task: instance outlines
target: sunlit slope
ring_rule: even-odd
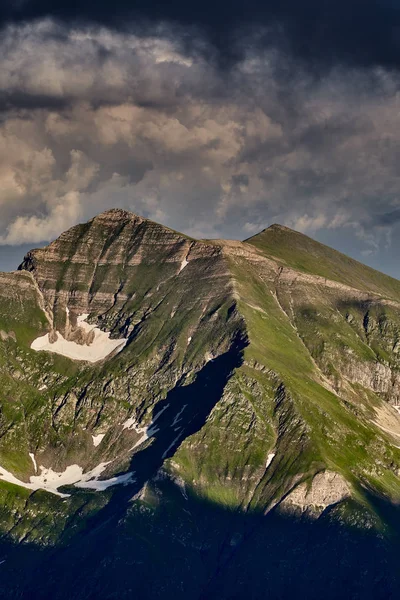
[[[274,259],[283,266],[336,281],[359,289],[378,293],[391,298],[400,299],[400,282],[393,278],[369,267],[325,245],[320,243],[305,235],[280,225],[273,225],[260,233],[246,240],[244,244],[250,244],[258,249],[265,255]]]
[[[348,487],[350,496],[383,526],[384,517],[376,512],[370,494],[383,497],[395,504],[400,501],[400,483],[398,475],[400,452],[394,440],[375,424],[375,410],[388,410],[384,396],[367,387],[356,390],[344,368],[340,385],[314,354],[312,345],[318,343],[319,333],[314,327],[306,334],[304,322],[296,319],[297,307],[287,313],[280,301],[286,290],[274,282],[273,274],[263,262],[249,260],[237,254],[230,256],[230,266],[235,285],[238,309],[245,321],[248,340],[244,353],[244,363],[235,372],[220,402],[216,405],[202,430],[183,443],[174,458],[175,471],[205,499],[230,507],[239,506],[248,511],[267,511],[279,504],[303,481],[310,487],[317,474],[325,471],[339,474]],[[381,363],[366,341],[358,338],[344,316],[342,325],[333,319],[335,297],[326,301],[324,288],[309,284],[309,297],[301,286],[290,290],[303,299],[303,305],[313,301],[319,309],[321,303],[332,322],[331,332],[334,342],[324,358],[337,359],[336,348],[352,335],[365,353],[353,356],[358,368],[368,370]],[[355,514],[343,497],[336,504],[338,513]],[[392,418],[396,422],[396,413],[390,408]]]

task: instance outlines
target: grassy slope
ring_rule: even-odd
[[[304,463],[301,467],[305,472],[307,465],[307,461],[317,463],[319,459],[329,468],[340,472],[360,490],[359,481],[366,481],[377,490],[396,502],[400,501],[400,485],[392,464],[399,464],[400,458],[399,449],[387,443],[386,439],[351,410],[347,403],[325,387],[312,359],[289,320],[271,293],[261,287],[256,273],[251,271],[246,264],[237,262],[234,268],[241,295],[240,307],[245,317],[247,323],[251,342],[247,350],[247,359],[254,359],[275,372],[283,383],[294,404],[294,410],[307,425],[308,442],[301,451]],[[292,450],[293,454],[298,452],[298,448]],[[255,310],[254,305],[263,310]],[[296,460],[300,463],[301,455]]]
[[[245,241],[259,249],[264,254],[277,259],[279,263],[297,270],[316,275],[352,286],[361,290],[372,291],[399,300],[400,296],[400,281],[373,269],[341,253],[310,238],[303,234],[278,225],[273,225],[267,229]]]
[[[306,480],[321,469],[326,468],[339,472],[352,484],[355,496],[362,504],[370,506],[368,495],[364,493],[364,484],[393,502],[400,501],[400,486],[394,465],[400,465],[400,450],[388,443],[387,439],[345,400],[327,389],[322,376],[301,338],[274,295],[253,267],[244,258],[234,257],[231,267],[239,296],[238,307],[245,319],[250,343],[245,350],[244,365],[236,371],[226,395],[216,407],[204,428],[183,444],[174,458],[179,474],[205,498],[229,507],[240,506],[263,510],[286,494],[298,477]],[[277,453],[270,467],[265,469],[267,456],[271,452]],[[372,352],[365,344],[366,358],[371,358]]]

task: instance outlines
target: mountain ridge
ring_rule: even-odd
[[[268,234],[278,232],[290,237],[290,241],[281,240],[282,244],[292,243],[295,250],[298,251],[295,241],[304,240],[313,243],[311,247],[323,249],[332,254],[333,258],[341,258],[353,265],[366,270],[369,275],[377,274],[388,281],[396,284],[396,292],[400,292],[400,283],[398,279],[383,273],[355,259],[349,257],[345,254],[333,248],[315,240],[305,234],[278,223],[273,223],[256,234],[241,241],[237,240],[213,239],[201,239],[197,240],[187,235],[155,222],[125,209],[113,208],[100,213],[87,222],[73,226],[79,228],[92,224],[108,220],[112,222],[119,223],[124,220],[137,222],[139,224],[147,223],[161,227],[164,231],[174,235],[179,239],[190,241],[221,248],[232,246],[250,245],[259,250],[269,258],[280,264],[284,263],[291,268],[312,274],[317,274],[306,268],[296,267],[296,260],[292,256],[292,261],[286,261],[283,257],[275,256],[273,252],[269,254],[263,251],[264,239]],[[340,276],[324,277],[333,281],[342,282]],[[29,266],[24,266],[24,260],[16,270],[25,269],[29,270]],[[28,257],[31,253],[40,252],[41,248],[31,250],[27,255]],[[358,287],[354,284],[346,283],[351,287]],[[275,240],[279,246],[279,240]]]
[[[232,597],[236,571],[244,574],[238,585],[240,599],[252,577],[249,556],[266,552],[272,562],[274,552],[267,529],[274,524],[289,537],[304,526],[325,556],[334,551],[327,538],[318,538],[320,527],[333,527],[337,547],[351,539],[360,553],[365,532],[390,566],[395,552],[391,544],[399,537],[400,466],[400,297],[383,276],[362,289],[282,263],[294,257],[286,242],[277,261],[268,254],[271,239],[261,245],[234,241],[196,241],[126,211],[112,210],[68,230],[46,248],[30,251],[16,273],[0,275],[0,496],[3,540],[12,545],[6,557],[20,556],[30,548],[52,548],[49,582],[37,591],[37,598],[64,597],[56,582],[62,577],[71,598],[83,599],[102,583],[98,597],[112,597],[101,571],[110,563],[118,595],[123,598],[124,588],[151,599],[169,592],[184,597]],[[94,364],[57,354],[54,349],[60,340],[90,349],[99,332],[126,341],[117,353],[110,353]],[[143,546],[167,549],[156,561],[160,573],[152,572],[150,558],[144,562],[144,578],[152,593],[128,579],[130,558],[142,565],[135,552]],[[349,258],[344,275],[363,287],[370,271]],[[318,598],[333,575],[309,546],[322,577],[310,596]],[[379,590],[378,565],[368,559],[365,567],[371,590]],[[285,594],[284,580],[262,579],[264,585],[272,585],[276,599]],[[316,574],[304,566],[296,570],[302,590]],[[174,556],[180,556],[172,540],[191,555],[190,561],[174,564]],[[347,567],[343,561],[335,578],[345,587]],[[11,585],[8,597],[22,597],[18,578]],[[60,573],[66,556],[74,566],[70,577]],[[390,587],[398,590],[396,575],[385,566]],[[46,349],[38,351],[34,341],[48,335]],[[77,585],[80,569],[92,588]],[[257,583],[251,583],[254,598],[263,597]],[[22,572],[10,558],[8,574]],[[186,511],[197,516],[201,527],[194,526]],[[21,488],[22,483],[36,485],[36,490]],[[22,598],[29,596],[27,577]],[[172,568],[176,581],[167,574]]]
[[[253,245],[263,252],[269,253],[277,261],[290,266],[295,269],[319,275],[328,279],[335,280],[364,290],[374,288],[377,292],[381,286],[389,296],[398,295],[400,291],[400,283],[397,279],[374,269],[355,259],[349,257],[341,252],[315,240],[304,234],[278,224],[274,224],[243,242]],[[278,255],[274,255],[274,250],[278,251]]]

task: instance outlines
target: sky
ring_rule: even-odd
[[[276,222],[303,232],[400,279],[400,115],[400,4],[394,0],[318,0],[227,1],[211,2],[100,0],[2,0],[0,11],[0,270],[15,269],[28,249],[46,244],[67,228],[112,207],[122,207],[195,237],[244,239]]]

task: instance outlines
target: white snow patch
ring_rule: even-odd
[[[49,334],[36,338],[31,345],[31,349],[38,351],[47,351],[60,354],[74,360],[82,360],[94,363],[105,358],[114,350],[121,351],[127,342],[127,338],[114,339],[110,339],[110,333],[103,331],[96,327],[85,322],[89,314],[83,314],[77,317],[78,326],[82,328],[87,332],[94,331],[94,338],[91,344],[87,345],[82,345],[72,341],[66,340],[57,330],[57,340],[52,343],[49,340]]]
[[[188,344],[190,344],[190,343],[192,339],[192,338],[190,335],[187,340]]]
[[[151,437],[152,437],[149,432],[151,431],[146,428],[139,428],[136,430],[138,434],[139,433],[144,432],[130,450],[131,451],[132,451],[138,447],[144,442]],[[155,429],[152,433],[152,434],[157,433],[158,429]]]
[[[95,436],[93,435],[92,434],[93,445],[96,447],[100,444],[103,439],[105,435],[106,434],[99,434]]]
[[[133,480],[133,473],[128,473],[105,480],[98,479],[110,462],[101,463],[87,473],[83,473],[83,469],[78,464],[70,465],[62,472],[56,472],[51,469],[40,466],[40,475],[31,476],[29,483],[21,481],[11,473],[2,467],[0,467],[0,479],[27,489],[34,491],[41,489],[49,492],[64,498],[69,497],[69,494],[65,494],[58,491],[58,488],[67,485],[73,485],[79,488],[93,489],[97,491],[102,491],[113,485],[120,484],[125,484]]]
[[[214,357],[212,353],[208,352],[205,355],[205,359],[206,363],[210,362],[210,361],[214,360]]]
[[[34,488],[35,489],[43,489],[62,497],[66,497],[70,495],[58,492],[58,488],[64,485],[72,485],[79,481],[83,475],[83,469],[75,464],[69,466],[62,472],[55,472],[50,468],[48,469],[40,465],[40,474],[35,476],[30,477],[30,481]]]
[[[150,438],[160,430],[155,426],[156,422],[161,415],[169,406],[167,403],[157,414],[152,421],[148,426],[140,427],[134,417],[128,418],[123,424],[123,429],[133,430],[137,433],[142,435],[141,436],[130,450],[131,451],[135,449],[139,446],[145,441]]]
[[[37,465],[34,454],[33,453],[29,453],[29,455],[33,463],[34,467],[35,473],[37,473]]]
[[[59,493],[56,489],[49,490],[51,489],[46,488],[42,485],[38,485],[36,482],[32,482],[32,476],[30,479],[30,483],[24,482],[15,477],[14,475],[2,467],[0,467],[0,479],[9,483],[28,489],[35,491],[39,489],[46,489],[51,492],[62,497],[67,497],[67,495]]]
[[[267,459],[266,464],[266,468],[268,468],[276,454],[274,453],[269,453]]]
[[[123,430],[127,429],[129,430],[133,429],[137,430],[137,423],[134,417],[130,417],[121,425],[123,426]]]
[[[171,425],[171,427],[173,427],[182,419],[180,418],[183,412],[187,406],[187,404],[185,404],[177,414],[174,419],[174,420]]]
[[[125,473],[122,475],[118,475],[109,479],[98,480],[97,478],[109,463],[101,463],[99,465],[87,473],[83,476],[82,480],[75,484],[75,487],[82,488],[90,490],[96,490],[96,492],[101,492],[105,490],[113,485],[132,483],[134,480],[133,473]],[[104,467],[100,472],[95,473],[96,469],[99,470],[100,465],[102,468],[104,464]]]
[[[43,391],[43,390],[47,389],[47,385],[46,384],[42,384],[38,389],[39,391]]]
[[[189,263],[186,258],[181,262],[180,268],[179,271],[179,274]]]

